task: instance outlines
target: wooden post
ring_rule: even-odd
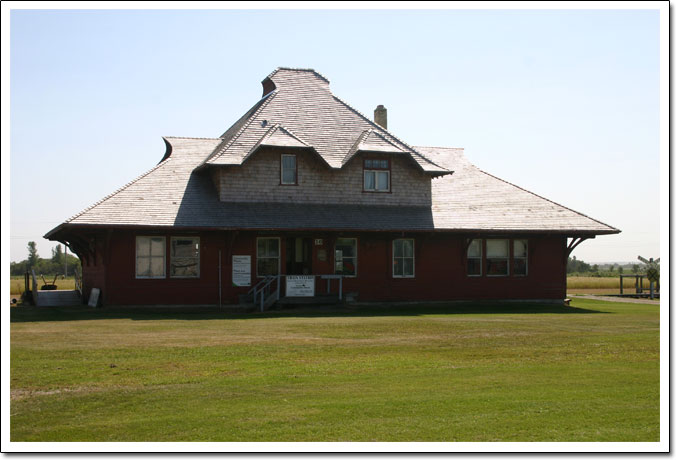
[[[623,295],[623,275],[620,275],[620,295]]]
[[[222,308],[222,276],[221,255],[221,250],[219,250],[218,257],[218,287],[219,305],[219,309]]]

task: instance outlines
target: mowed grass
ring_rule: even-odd
[[[140,312],[77,308],[43,309],[16,307],[11,309],[11,441],[659,441],[659,306],[574,299],[572,307],[532,306],[493,306],[417,307],[327,312],[287,312],[241,315],[218,313]]]

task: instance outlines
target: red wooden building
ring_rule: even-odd
[[[65,244],[82,259],[85,295],[94,287],[100,288],[103,304],[203,304],[236,303],[256,286],[268,282],[268,295],[299,295],[336,293],[341,283],[343,292],[360,301],[393,301],[508,299],[563,301],[566,291],[566,260],[572,248],[582,240],[620,231],[484,172],[465,160],[462,149],[410,146],[386,130],[386,110],[379,105],[373,122],[330,92],[328,79],[310,69],[279,68],[263,80],[263,97],[222,135],[214,138],[165,137],[166,153],[154,168],[50,231],[45,237]]]

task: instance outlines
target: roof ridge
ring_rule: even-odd
[[[281,70],[298,71],[307,72],[311,72],[313,73],[328,83],[330,83],[329,79],[314,69],[312,68],[298,68],[282,66],[278,67],[263,80],[269,79]]]
[[[201,166],[210,162],[210,161],[223,155],[225,152],[234,142],[248,127],[264,107],[265,108],[269,103],[277,94],[277,90],[274,90],[264,96],[260,99],[266,99],[261,105],[250,117],[242,126],[230,139],[222,148],[218,149],[218,152],[209,156],[205,161],[200,164]]]
[[[182,136],[162,136],[163,138],[172,139],[184,139],[205,140],[221,140],[224,138],[220,137],[202,137]]]
[[[285,131],[294,138],[303,144],[308,147],[313,147],[312,145],[307,143],[307,142],[298,136],[291,130],[280,123],[277,123],[276,125],[278,129],[284,130]]]
[[[71,223],[75,219],[81,216],[112,197],[150,174],[161,167],[167,164],[172,160],[171,156],[165,160],[159,163],[154,167],[114,191],[78,213],[67,219],[64,223]]]
[[[367,117],[359,111],[335,95],[331,91],[331,94],[335,99],[360,116],[375,128],[376,131],[382,131],[407,148],[413,153],[417,155],[426,161],[438,167],[443,169],[448,170],[448,169],[432,161],[423,155],[414,148],[403,141],[390,132]]]
[[[455,147],[437,146],[431,146],[425,145],[427,146],[413,146],[416,148],[431,148],[448,149],[452,149],[459,150],[457,149],[463,150],[466,148],[462,147]]]
[[[611,229],[615,230],[619,233],[621,230],[607,224],[568,207],[549,199],[517,185],[493,175],[483,170],[467,160],[469,164],[480,172],[486,175],[505,183],[523,191],[548,202],[560,207],[605,226]]]

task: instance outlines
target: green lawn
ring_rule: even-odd
[[[78,307],[45,310],[25,307],[11,308],[11,441],[659,441],[659,306],[574,299],[572,307],[416,307],[318,313],[300,312],[237,315],[218,313],[136,312]]]

